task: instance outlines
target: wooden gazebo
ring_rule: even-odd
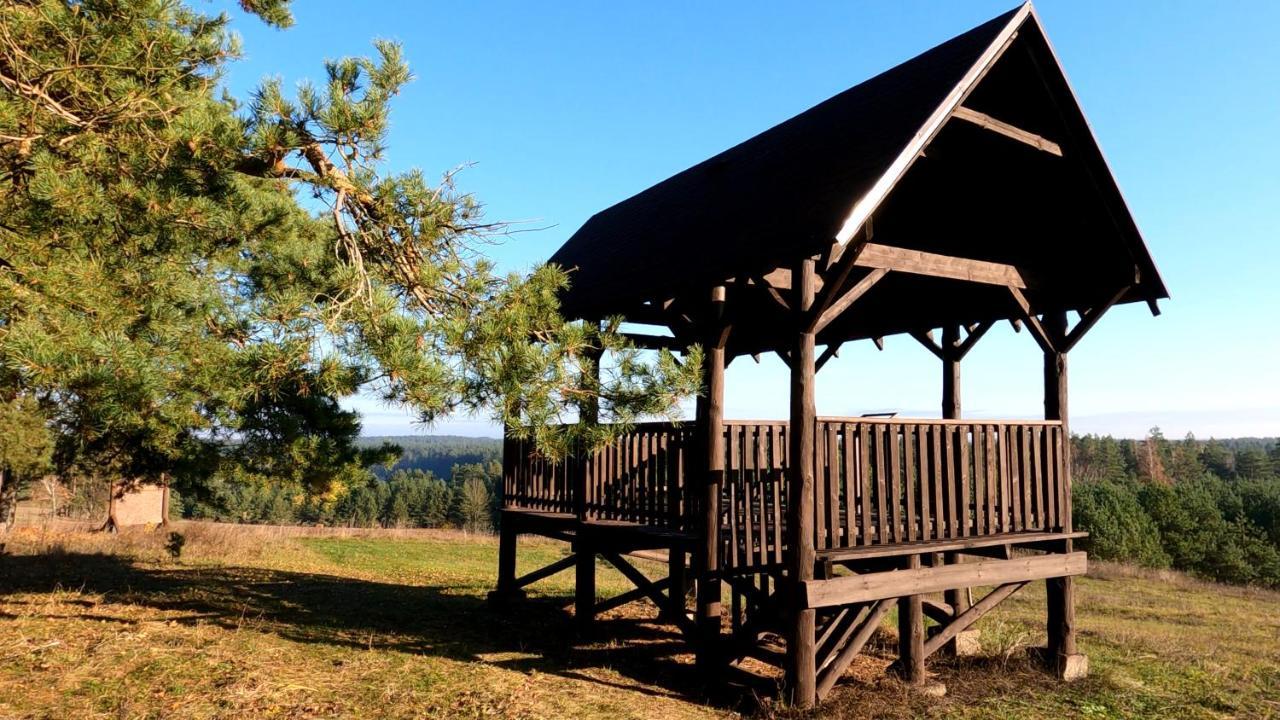
[[[705,389],[694,422],[642,424],[613,445],[553,461],[513,438],[506,443],[498,599],[557,571],[577,568],[576,614],[581,622],[625,602],[649,597],[687,633],[708,676],[748,656],[780,665],[793,703],[810,706],[828,692],[894,605],[900,610],[900,671],[909,682],[921,682],[929,654],[950,650],[978,618],[1030,581],[1047,581],[1048,665],[1064,679],[1082,675],[1087,665],[1076,649],[1073,577],[1086,571],[1086,553],[1074,550],[1067,413],[1067,354],[1108,309],[1117,303],[1146,302],[1154,314],[1166,290],[1033,8],[1027,3],[593,216],[551,259],[573,273],[562,303],[569,316],[591,321],[613,316],[664,329],[632,335],[642,347],[705,348]],[[848,342],[909,333],[940,359],[943,367],[942,420],[815,416],[815,374]],[[1044,418],[1031,420],[961,420],[959,362],[993,324],[1004,321],[1026,330],[1044,352]],[[740,421],[723,418],[724,366],[735,357],[776,351],[791,369],[791,408],[789,421]],[[517,577],[516,537],[525,532],[572,541],[572,557]],[[613,564],[636,584],[634,591],[600,603],[593,582],[597,556]],[[652,581],[627,561],[627,552],[666,550],[669,576]],[[970,607],[964,588],[995,587]]]

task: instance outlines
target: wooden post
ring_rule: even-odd
[[[510,515],[505,515],[502,520],[499,532],[499,550],[498,579],[496,589],[488,595],[490,602],[500,605],[514,599],[520,598],[523,594],[521,590],[516,587],[516,569],[518,529]]]
[[[595,550],[584,536],[582,525],[587,519],[587,499],[591,451],[584,443],[578,441],[573,452],[577,460],[575,467],[574,509],[579,526],[574,548],[576,560],[575,567],[575,621],[580,635],[589,632],[593,620],[596,600],[596,557]],[[599,424],[599,400],[597,396],[591,396],[581,405],[579,422],[585,426]],[[592,347],[587,350],[587,357],[594,367],[594,379],[593,386],[598,387],[600,379],[600,364],[603,354],[600,348]]]
[[[788,571],[792,586],[793,610],[790,636],[787,640],[787,682],[792,694],[791,701],[798,708],[808,708],[816,703],[816,667],[815,610],[802,607],[801,582],[813,579],[815,559],[814,537],[814,460],[816,407],[815,402],[815,333],[807,331],[809,315],[815,299],[815,262],[811,258],[800,261],[793,271],[793,305],[798,321],[791,361],[789,464],[792,472],[789,508],[790,554]]]
[[[1071,680],[1087,675],[1087,659],[1077,652],[1075,630],[1074,581],[1072,577],[1051,578],[1046,581],[1048,646],[1046,659],[1060,679]],[[1068,396],[1067,357],[1065,352],[1044,352],[1044,396],[1045,420],[1061,420],[1064,451],[1064,494],[1066,502],[1070,504],[1070,433],[1068,427]],[[1067,319],[1065,310],[1044,315],[1043,326],[1056,347],[1060,348],[1066,335]],[[1068,553],[1072,550],[1072,541],[1067,540],[1064,547]],[[1069,518],[1062,529],[1070,530]]]
[[[961,398],[960,382],[959,325],[953,325],[944,326],[942,346],[944,368],[942,386],[942,418],[947,419],[956,419],[960,418]]]
[[[711,309],[704,352],[704,368],[705,396],[699,397],[697,422],[701,432],[701,444],[705,469],[698,521],[698,565],[696,618],[698,639],[697,648],[697,662],[704,673],[719,674],[719,641],[721,626],[721,587],[719,553],[719,534],[720,494],[725,460],[723,414],[726,329],[724,323],[725,288],[719,285],[712,290]]]
[[[910,684],[920,684],[925,681],[924,623],[922,595],[911,595],[899,599],[898,605],[900,672],[904,681]],[[921,556],[913,553],[908,560],[908,569],[917,570],[921,568]]]
[[[947,419],[959,419],[961,415],[961,354],[960,329],[958,325],[952,324],[943,327],[942,346],[943,363],[942,396],[942,418]],[[957,588],[944,591],[944,601],[953,608],[954,616],[958,616],[968,608],[968,592],[966,588]],[[960,639],[956,638],[946,643],[942,651],[953,656],[960,654]],[[946,564],[956,564],[960,559],[957,553],[944,553],[943,559]],[[949,492],[957,492],[960,488],[950,488]],[[964,477],[963,473],[957,473],[955,477]],[[966,496],[961,492],[960,497]]]

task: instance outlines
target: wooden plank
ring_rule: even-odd
[[[740,482],[739,445],[739,437],[742,431],[741,424],[734,427],[726,428],[728,435],[728,458],[724,465],[726,483],[728,484],[728,548],[726,568],[737,568],[739,564],[739,556],[736,551],[739,546],[739,510],[737,506]]]
[[[818,608],[936,592],[952,588],[995,585],[1085,574],[1087,570],[1087,553],[1072,552],[1001,560],[995,560],[835,577],[827,580],[806,580],[801,583],[804,607]]]
[[[886,427],[882,425],[877,425],[873,428],[875,485],[877,516],[877,530],[876,543],[889,543],[888,525],[889,521],[887,502],[886,461],[885,457],[886,447]]]
[[[755,470],[755,457],[756,453],[754,445],[755,427],[743,427],[742,443],[743,468],[741,476],[743,486],[742,491],[744,553],[742,559],[743,565],[752,566],[758,563],[755,546],[755,531],[754,512],[755,492],[758,486]]]
[[[1015,430],[1018,438],[1019,457],[1020,489],[1023,496],[1024,524],[1025,529],[1043,529],[1043,525],[1037,521],[1037,514],[1038,508],[1035,503],[1035,490],[1031,475],[1031,456],[1030,427],[1020,427]]]
[[[773,561],[780,564],[784,561],[784,525],[782,508],[784,495],[786,491],[784,481],[786,476],[784,463],[787,456],[783,441],[783,430],[781,426],[775,425],[771,429],[771,449],[773,456],[773,462],[770,468],[773,472],[772,491],[773,545],[774,550]]]
[[[857,545],[859,537],[857,486],[857,451],[853,427],[850,423],[840,423],[843,440],[844,488],[846,515],[845,523],[847,532],[845,544],[850,547]]]
[[[963,106],[957,106],[953,112],[952,116],[1042,151],[1059,157],[1063,157],[1063,150],[1059,144],[1034,133],[1022,129],[997,119],[985,113]]]
[[[1041,449],[1041,453],[1037,461],[1038,471],[1040,475],[1040,483],[1044,488],[1047,518],[1045,530],[1052,530],[1058,528],[1057,515],[1058,500],[1052,477],[1051,469],[1053,465],[1053,447],[1050,434],[1044,428],[1036,429],[1037,436],[1037,447]]]
[[[929,434],[928,428],[916,425],[917,461],[917,478],[920,501],[920,540],[936,539],[932,526],[931,509],[931,497],[932,475],[929,464],[930,453]]]
[[[984,455],[985,461],[987,504],[986,511],[988,532],[993,533],[999,532],[1004,529],[998,524],[999,512],[999,501],[998,497],[999,489],[998,462],[995,456],[997,449],[996,437],[998,430],[991,426],[986,426],[984,434],[985,448]]]
[[[899,442],[901,425],[888,425],[886,435],[886,441],[888,445],[889,502],[890,516],[890,536],[893,542],[903,542],[902,494],[901,467],[901,460]]]
[[[814,493],[815,549],[821,549],[831,547],[828,524],[828,516],[826,510],[826,502],[828,495],[826,488],[827,474],[825,470],[825,445],[826,437],[820,425],[815,427],[813,463],[814,477]]]
[[[857,266],[912,274],[1008,287],[1012,289],[1025,289],[1028,285],[1029,274],[1013,265],[945,255],[873,243],[867,243],[856,262]]]
[[[874,522],[871,510],[872,485],[873,481],[871,463],[871,425],[865,424],[859,424],[859,463],[860,475],[859,479],[861,515],[860,521],[862,526],[863,536],[863,545],[871,545],[874,540]]]
[[[904,487],[906,506],[905,520],[907,541],[916,541],[920,539],[919,517],[917,503],[917,497],[919,493],[918,471],[915,452],[916,440],[916,426],[912,424],[904,424],[902,428]]]
[[[1004,458],[1007,464],[1006,478],[1010,489],[1009,510],[1013,532],[1020,531],[1025,528],[1023,520],[1025,516],[1022,502],[1021,481],[1021,474],[1019,468],[1019,446],[1017,440],[1019,434],[1009,427],[1004,427],[1002,431],[1004,443]]]
[[[945,426],[930,426],[930,432],[932,449],[931,462],[931,486],[934,502],[934,538],[940,540],[948,538],[946,522],[946,511],[943,493],[946,475],[945,462],[942,447],[943,432],[947,430]]]
[[[955,552],[962,553],[972,550],[1008,545],[1017,547],[1024,546],[1042,549],[1051,544],[1087,537],[1089,533],[1079,532],[1046,532],[1025,531],[1013,533],[1002,533],[949,540],[932,540],[893,544],[830,549],[818,553],[819,561],[835,563],[892,557],[898,557],[916,554]]]
[[[973,534],[971,526],[972,518],[970,485],[971,481],[970,462],[970,441],[968,429],[963,428],[956,428],[956,441],[959,447],[959,488],[958,499],[960,507],[960,520],[961,536],[967,536]]]
[[[944,469],[945,477],[943,485],[947,529],[944,537],[951,538],[958,537],[962,535],[959,525],[959,505],[957,496],[959,488],[956,440],[956,429],[953,425],[943,428]]]
[[[831,537],[829,547],[849,546],[847,528],[841,525],[839,496],[840,490],[839,439],[837,433],[837,424],[831,422],[819,423],[820,428],[825,426],[825,436],[827,476],[827,508],[829,517],[828,526]]]
[[[972,450],[973,484],[974,493],[973,500],[973,526],[975,535],[982,535],[988,533],[987,524],[986,466],[985,459],[985,439],[984,426],[976,423],[972,428]]]
[[[1036,499],[1036,509],[1033,514],[1036,518],[1036,524],[1034,528],[1041,530],[1049,530],[1044,511],[1044,486],[1039,482],[1038,471],[1031,466],[1037,463],[1033,454],[1032,435],[1034,429],[1029,427],[1021,428],[1021,451],[1023,451],[1023,487],[1028,489]]]

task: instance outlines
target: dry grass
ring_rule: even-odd
[[[169,558],[163,532],[131,531],[112,536],[66,525],[21,530],[9,538],[9,555],[0,558],[0,718],[540,717],[649,718],[724,717],[749,712],[765,717],[1204,717],[1280,717],[1280,594],[1203,583],[1175,574],[1152,574],[1120,566],[1098,565],[1079,588],[1080,643],[1092,662],[1091,678],[1071,685],[1057,684],[1026,659],[1025,647],[1043,643],[1043,590],[1030,586],[981,622],[984,656],[959,660],[931,659],[930,668],[949,690],[942,700],[916,694],[883,671],[894,655],[892,620],[819,711],[801,715],[767,702],[757,708],[726,697],[705,697],[686,648],[670,628],[651,622],[653,607],[636,604],[608,616],[593,642],[571,642],[571,573],[552,577],[512,613],[493,612],[482,599],[494,580],[496,540],[446,531],[367,531],[181,523],[186,542],[180,561]],[[562,558],[565,546],[547,541],[522,542],[522,569]],[[600,593],[610,595],[629,589],[619,574],[601,568]]]

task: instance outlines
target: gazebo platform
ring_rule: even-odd
[[[729,665],[751,656],[782,668],[785,694],[799,707],[811,706],[828,693],[892,608],[898,607],[900,671],[908,683],[924,682],[928,655],[957,648],[960,634],[1028,582],[1046,582],[1047,666],[1065,680],[1083,673],[1086,661],[1076,648],[1074,578],[1088,569],[1072,524],[1067,355],[1113,305],[1145,302],[1154,314],[1167,291],[1034,10],[1026,3],[591,217],[550,260],[570,273],[560,300],[565,317],[592,324],[620,318],[634,346],[676,352],[702,347],[704,385],[694,422],[637,424],[603,447],[579,447],[553,459],[509,431],[505,446],[500,573],[494,599],[511,600],[526,584],[574,567],[577,617],[585,626],[601,611],[645,597],[685,631],[710,682]],[[868,340],[881,347],[891,334],[913,337],[942,363],[941,419],[816,416],[815,376],[847,343]],[[1044,419],[962,419],[960,363],[987,332],[1003,321],[1030,335],[1042,352]],[[775,353],[790,369],[791,414],[786,421],[743,421],[724,418],[725,368],[736,357]],[[524,532],[572,542],[572,557],[517,576],[515,543]],[[635,590],[602,602],[595,592],[596,557],[606,559],[635,584]],[[665,552],[668,572],[655,580],[638,571],[626,555]],[[592,424],[611,410],[597,401],[584,406],[580,422]],[[972,588],[993,588],[970,606]]]

